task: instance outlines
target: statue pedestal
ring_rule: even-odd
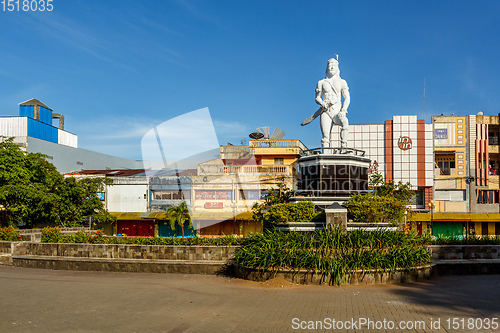
[[[349,199],[353,193],[365,193],[369,191],[368,184],[368,171],[371,159],[364,157],[364,152],[359,150],[346,148],[328,148],[321,151],[332,153],[323,153],[318,149],[307,151],[305,155],[298,160],[298,164],[301,176],[301,180],[298,183],[297,195],[289,200],[293,202],[308,200],[313,201],[315,205],[324,209],[335,203],[341,204]]]

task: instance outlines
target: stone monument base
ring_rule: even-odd
[[[314,202],[316,206],[325,209],[336,203],[341,204],[349,199],[353,194],[369,192],[368,181],[368,171],[371,159],[364,157],[364,151],[350,148],[318,148],[309,150],[298,161],[299,171],[301,175],[301,179],[298,184],[297,196],[290,198],[290,201],[295,202],[307,200]]]

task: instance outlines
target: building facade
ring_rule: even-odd
[[[108,234],[125,234],[131,236],[179,236],[182,232],[181,228],[170,229],[167,211],[169,207],[176,206],[185,201],[191,209],[191,216],[193,220],[193,228],[184,227],[184,234],[189,236],[195,234],[206,237],[235,234],[241,236],[262,231],[262,225],[252,221],[252,206],[265,198],[267,191],[285,186],[293,189],[297,180],[297,160],[307,148],[298,140],[255,140],[244,146],[220,146],[220,158],[201,163],[196,170],[180,170],[176,172],[171,170],[86,170],[66,175],[76,177],[107,177],[113,180],[113,185],[107,186],[101,198],[106,208],[118,219],[113,226],[100,226]]]

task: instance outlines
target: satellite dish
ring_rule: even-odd
[[[265,135],[259,132],[254,132],[250,134],[249,137],[256,140],[262,139],[264,136]]]
[[[256,139],[274,140],[280,140],[284,138],[286,133],[282,130],[278,128],[270,127],[260,127],[255,130],[256,131],[249,136]],[[251,136],[255,134],[255,137]],[[259,136],[259,138],[256,137]]]

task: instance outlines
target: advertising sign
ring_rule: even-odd
[[[224,203],[222,202],[206,202],[205,204],[205,208],[208,209],[220,209],[224,208]]]

